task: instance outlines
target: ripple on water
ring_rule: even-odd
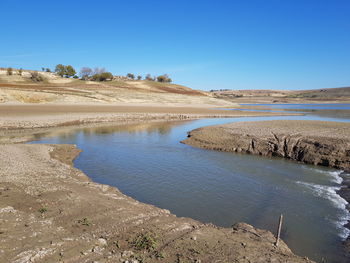
[[[331,181],[337,184],[341,184],[343,182],[343,178],[339,175],[341,174],[345,171],[341,170],[335,171],[330,171],[322,170],[314,168],[308,168],[311,170],[318,173],[324,174],[331,179]]]
[[[303,186],[308,189],[312,192],[314,196],[320,197],[326,199],[330,201],[334,207],[338,208],[341,212],[336,221],[333,222],[339,230],[339,236],[345,240],[350,234],[350,230],[344,226],[350,219],[350,213],[347,208],[348,202],[336,192],[341,189],[341,186],[333,186],[323,185],[306,182],[300,181],[296,181],[296,183]],[[339,184],[341,184],[343,180],[339,175],[344,171],[328,171],[320,170],[312,168],[312,170],[316,171],[320,173],[325,174],[330,177],[332,182]]]

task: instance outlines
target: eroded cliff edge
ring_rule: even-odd
[[[285,120],[279,120],[277,121],[242,122],[199,128],[188,133],[188,139],[181,142],[192,146],[222,151],[239,152],[267,156],[277,156],[309,164],[320,165],[327,166],[348,171],[350,170],[350,123],[315,121]]]
[[[163,209],[141,203],[123,194],[116,188],[91,182],[87,176],[72,166],[72,161],[80,151],[71,145],[40,145],[12,144],[10,145],[0,145],[0,234],[0,262],[167,262],[311,262],[308,260],[294,255],[282,240],[279,247],[274,246],[275,239],[272,233],[257,229],[244,223],[238,224],[231,228],[220,228],[210,224],[204,224],[188,218],[180,218]]]

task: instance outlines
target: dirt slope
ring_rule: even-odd
[[[146,104],[175,105],[188,105],[213,106],[234,106],[234,104],[226,101],[214,98],[208,93],[194,90],[180,85],[150,81],[126,81],[118,80],[102,82],[96,82],[62,78],[52,73],[43,72],[39,72],[45,79],[41,82],[33,82],[30,78],[30,73],[26,71],[20,77],[16,71],[13,76],[7,76],[5,70],[0,70],[0,103],[57,103],[76,104],[89,103],[94,104],[98,103],[109,104],[125,104],[129,103]]]

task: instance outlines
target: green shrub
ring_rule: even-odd
[[[47,208],[43,207],[39,209],[38,212],[41,212],[39,213],[43,214],[48,211]]]
[[[172,82],[172,81],[167,74],[163,74],[165,75],[161,75],[157,77],[157,81],[160,82],[168,82],[168,83]]]
[[[113,77],[112,73],[108,72],[104,72],[99,74],[95,74],[90,78],[94,81],[101,81],[112,80],[113,78]]]
[[[70,65],[65,66],[61,64],[58,64],[57,66],[56,64],[55,71],[58,75],[62,77],[64,76],[68,78],[71,77],[73,77],[76,73],[75,69]]]
[[[135,78],[134,74],[130,73],[128,73],[127,76],[127,78],[134,80]]]
[[[77,221],[77,222],[82,225],[86,226],[90,226],[91,224],[91,222],[86,218],[84,218]]]
[[[132,240],[132,244],[136,249],[141,250],[153,251],[154,250],[157,248],[157,240],[156,236],[152,233],[148,232],[144,233],[142,233],[135,237],[133,241]]]

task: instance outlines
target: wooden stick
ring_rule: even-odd
[[[279,244],[281,230],[283,219],[283,215],[281,214],[279,218],[279,222],[277,234],[276,240],[275,244],[277,248]]]

